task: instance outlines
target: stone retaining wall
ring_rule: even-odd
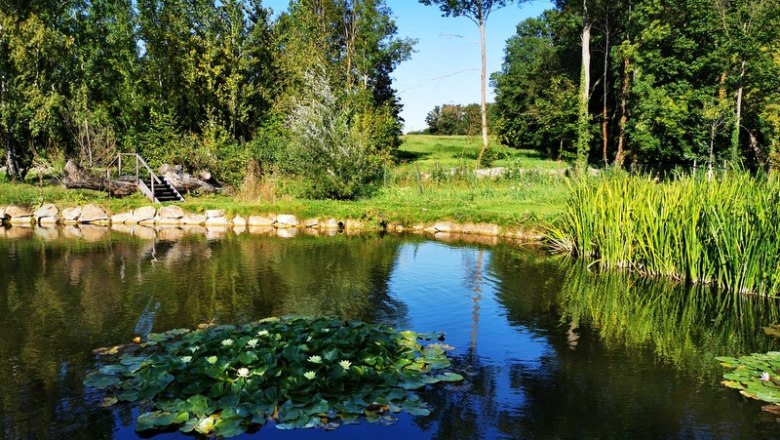
[[[247,218],[227,215],[224,210],[207,210],[204,214],[186,213],[181,207],[174,205],[160,207],[146,206],[129,211],[110,215],[104,208],[93,204],[66,208],[61,211],[54,204],[46,204],[35,210],[14,206],[0,207],[0,219],[4,225],[16,226],[25,229],[50,229],[56,225],[64,225],[62,235],[89,238],[99,236],[95,226],[111,226],[112,230],[146,238],[166,235],[171,236],[188,231],[216,237],[226,234],[229,229],[236,233],[248,232],[270,234],[282,237],[291,237],[301,234],[323,234],[332,235],[339,232],[354,233],[381,231],[400,233],[407,232],[429,235],[442,239],[466,236],[503,238],[532,242],[541,240],[539,234],[521,229],[503,228],[496,225],[483,223],[458,223],[447,221],[439,221],[428,224],[420,223],[408,225],[397,222],[377,223],[354,219],[318,218],[301,219],[291,214],[276,214],[252,215]],[[55,234],[50,231],[41,231],[41,234]]]

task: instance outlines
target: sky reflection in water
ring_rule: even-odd
[[[384,323],[420,331],[444,331],[453,351],[455,366],[469,378],[465,384],[437,387],[421,393],[434,409],[429,417],[400,416],[397,424],[386,426],[365,424],[344,427],[331,434],[318,429],[292,432],[267,428],[239,438],[409,438],[458,439],[531,438],[777,438],[775,418],[759,411],[761,406],[717,385],[720,372],[713,356],[776,349],[778,344],[761,334],[760,326],[779,321],[776,303],[752,299],[725,297],[664,282],[640,281],[627,276],[591,273],[575,264],[504,246],[484,248],[386,236],[279,239],[241,235],[213,241],[191,236],[176,242],[140,241],[115,234],[104,241],[21,239],[0,241],[0,311],[5,318],[0,323],[0,433],[5,439],[32,438],[136,439],[133,409],[111,411],[96,407],[100,394],[83,388],[81,380],[94,363],[93,348],[128,341],[134,334],[183,327],[191,328],[202,322],[245,322],[272,315],[319,314]],[[176,432],[160,434],[154,438],[184,438]]]

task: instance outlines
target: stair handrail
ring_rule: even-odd
[[[108,181],[110,181],[112,167],[116,162],[118,170],[118,175],[121,179],[123,164],[122,157],[128,157],[135,160],[135,173],[134,177],[137,182],[141,182],[140,170],[141,172],[141,165],[150,174],[151,195],[155,194],[154,190],[155,182],[158,178],[156,174],[143,158],[137,153],[118,153],[116,158],[108,165],[106,172]]]
[[[109,164],[106,169],[106,178],[109,183],[111,180],[111,175],[112,167],[117,164],[119,178],[121,179],[122,175],[123,161],[123,157],[134,160],[135,168],[135,179],[140,188],[141,184],[147,189],[139,188],[143,191],[150,190],[150,195],[146,194],[154,203],[160,203],[155,194],[155,186],[157,180],[162,187],[169,185],[175,196],[181,201],[185,200],[169,180],[162,176],[158,176],[152,169],[141,155],[137,153],[117,153],[117,155]],[[141,172],[142,168],[146,170],[150,177],[150,188],[146,186],[145,182],[141,178]]]

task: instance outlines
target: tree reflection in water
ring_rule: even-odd
[[[93,348],[130,341],[134,334],[180,327],[192,328],[203,322],[245,322],[269,316],[288,314],[322,314],[347,319],[390,322],[403,321],[404,305],[390,298],[386,286],[401,242],[397,239],[335,237],[326,239],[304,238],[289,241],[260,237],[232,236],[220,241],[207,241],[199,237],[186,237],[177,242],[139,241],[123,235],[95,243],[76,240],[45,241],[38,239],[0,240],[0,312],[4,318],[0,323],[0,433],[5,439],[28,438],[111,438],[114,425],[111,412],[96,407],[97,395],[85,394],[82,383],[85,372],[94,365]],[[128,412],[121,414],[124,423],[132,421]]]
[[[84,390],[82,378],[94,365],[93,348],[129,341],[136,333],[194,326],[205,321],[246,322],[273,315],[298,314],[325,315],[383,323],[421,331],[446,330],[448,343],[456,346],[453,362],[468,378],[465,384],[434,388],[422,394],[434,412],[428,417],[403,417],[399,424],[381,428],[346,427],[339,436],[378,435],[454,439],[531,438],[777,438],[774,420],[718,385],[720,371],[714,356],[777,349],[775,342],[761,334],[759,327],[779,320],[777,302],[737,296],[724,296],[667,282],[640,280],[624,274],[592,273],[570,262],[507,247],[452,246],[386,236],[281,239],[231,234],[215,242],[189,235],[174,241],[142,241],[124,236],[111,236],[99,241],[28,238],[0,240],[0,383],[0,436],[7,438],[112,438],[132,431],[133,417],[129,409],[114,412],[96,407],[100,396]],[[317,430],[303,434],[264,429],[258,437],[318,436]]]

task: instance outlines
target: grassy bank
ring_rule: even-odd
[[[775,295],[780,292],[780,187],[777,177],[754,177],[744,172],[728,172],[710,180],[703,176],[685,176],[659,183],[646,177],[615,173],[574,183],[566,211],[557,227],[549,233],[549,239],[555,246],[579,256],[596,258],[603,267],[629,268],[651,276],[665,276],[696,283],[713,284],[731,291]]]
[[[300,199],[286,194],[282,191],[252,191],[194,197],[190,196],[181,206],[188,211],[201,212],[207,209],[224,209],[231,214],[291,213],[303,217],[331,217],[400,222],[405,224],[428,223],[438,220],[493,223],[501,226],[535,229],[562,214],[568,190],[564,177],[547,171],[564,167],[560,162],[544,160],[533,152],[495,147],[490,166],[506,167],[506,174],[496,178],[478,178],[473,173],[475,159],[480,147],[479,139],[462,137],[407,136],[399,151],[400,164],[387,171],[383,180],[370,196],[352,201]],[[38,184],[37,179],[23,184],[0,183],[0,205],[18,204],[35,207],[47,202],[62,206],[95,203],[105,206],[114,213],[149,204],[148,200],[137,194],[123,199],[110,198],[102,192],[79,190],[67,190],[56,184]],[[287,182],[279,180],[273,184],[283,188]]]

